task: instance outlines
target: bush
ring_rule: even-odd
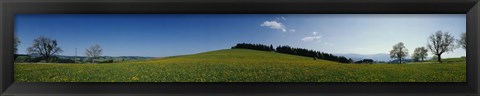
[[[108,60],[104,61],[99,62],[101,63],[113,63],[115,61],[113,60]]]
[[[55,61],[53,62],[62,63],[75,63],[75,61],[70,59],[58,59]]]
[[[364,64],[373,64],[374,62],[374,60],[370,59],[362,59],[364,60],[357,61],[354,63],[361,64],[363,63]]]
[[[43,58],[41,57],[32,57],[34,58],[30,57],[31,58],[27,58],[29,59],[25,62],[30,62],[30,63],[34,62],[38,62],[42,61]]]
[[[30,56],[23,56],[19,55],[15,60],[14,62],[28,62],[28,61],[30,58]]]

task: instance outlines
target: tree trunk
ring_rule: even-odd
[[[45,62],[48,63],[49,63],[49,56],[45,56]]]
[[[441,59],[441,54],[437,54],[437,58],[438,56],[437,60],[441,63],[442,62]]]
[[[399,58],[399,62],[401,65],[402,61],[402,58]]]

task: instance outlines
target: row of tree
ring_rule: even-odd
[[[32,46],[27,48],[28,55],[29,54],[37,54],[41,55],[42,59],[47,63],[55,61],[59,60],[57,59],[56,55],[64,51],[59,46],[57,40],[49,38],[44,36],[41,36],[33,40],[33,42]],[[92,63],[93,63],[95,58],[100,57],[100,56],[102,53],[102,48],[97,44],[94,45],[87,49],[85,49],[85,55],[90,58]],[[18,57],[17,52],[17,47],[20,42],[20,40],[15,35],[14,40],[14,45],[15,59]]]
[[[362,59],[364,60],[360,60],[353,63],[362,64],[360,63],[373,64],[374,62],[374,60],[372,59]]]
[[[286,45],[282,46],[279,46],[275,48],[274,50],[272,45],[269,46],[261,44],[254,44],[244,43],[240,43],[230,48],[234,49],[237,48],[249,49],[265,51],[270,51],[275,52],[288,54],[302,56],[311,57],[315,59],[322,59],[326,60],[335,61],[343,63],[350,63],[354,61],[351,59],[347,59],[346,57],[340,56],[336,56],[331,54],[313,50],[310,50],[302,48],[294,48]]]
[[[244,43],[240,43],[232,47],[232,49],[237,48],[251,49],[255,50],[268,51],[275,51],[275,50],[272,45],[269,46],[261,44],[252,44]]]
[[[441,59],[441,55],[444,53],[451,52],[455,49],[459,47],[466,49],[466,33],[462,33],[459,40],[454,39],[454,37],[447,32],[437,31],[437,32],[429,36],[428,39],[427,47],[419,47],[415,48],[414,52],[412,55],[412,59],[415,61],[424,61],[425,59],[428,55],[428,51],[429,51],[434,55],[437,57],[437,62],[442,62]],[[399,63],[402,63],[402,59],[408,55],[408,49],[405,47],[403,42],[399,42],[393,46],[393,48],[390,52],[390,57],[399,60]],[[455,40],[456,40],[457,44],[457,45],[454,44]]]

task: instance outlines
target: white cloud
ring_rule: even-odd
[[[296,30],[295,29],[291,29],[288,31],[292,32],[296,32]]]
[[[322,38],[323,37],[319,34],[317,33],[319,32],[312,32],[313,36],[307,36],[302,38],[301,40],[306,42],[311,41],[318,40]]]
[[[285,26],[281,23],[276,21],[265,21],[265,22],[260,25],[260,26],[269,27],[272,29],[279,30],[283,32],[286,32],[287,30]]]
[[[322,37],[320,36],[308,36],[301,39],[303,41],[311,41],[318,40]]]

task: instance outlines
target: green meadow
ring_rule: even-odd
[[[318,59],[313,61],[313,58],[273,52],[252,50],[246,49],[226,49],[196,54],[152,59],[137,61],[130,61],[117,63],[99,64],[53,64],[31,63],[16,63],[14,78],[16,82],[465,82],[466,78],[466,62],[465,58],[449,58],[443,59],[443,63],[432,61],[418,62],[403,64],[364,64],[342,63]]]

